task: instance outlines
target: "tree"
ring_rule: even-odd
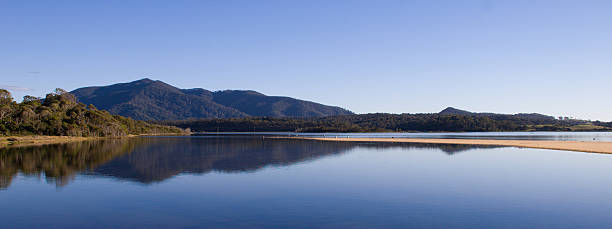
[[[77,103],[75,102],[77,101],[75,96],[65,90],[60,88],[56,88],[54,93],[60,97],[60,101],[65,101],[73,103]]]
[[[7,105],[12,103],[13,101],[13,99],[10,92],[8,90],[4,89],[0,89],[0,105]]]
[[[33,96],[27,95],[23,97],[23,102],[26,103],[34,103],[32,102],[40,103],[41,99],[41,98]]]
[[[61,88],[56,88],[53,93],[53,94],[57,95],[61,95],[69,93],[67,91]]]
[[[0,121],[1,121],[10,114],[11,110],[12,110],[10,106],[11,105],[5,104],[0,104]]]

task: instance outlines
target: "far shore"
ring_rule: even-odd
[[[184,135],[186,134],[172,133],[163,133],[159,134],[152,134],[132,135],[112,137],[86,137],[64,136],[50,136],[42,135],[20,136],[4,136],[0,137],[0,147],[11,147],[32,146],[54,144],[74,142],[85,141],[90,140],[113,139],[134,137],[145,136],[157,136],[161,135],[165,136],[176,135]]]
[[[538,140],[501,140],[479,139],[437,139],[415,138],[323,138],[301,137],[274,137],[278,138],[301,139],[305,140],[328,141],[361,142],[385,142],[418,143],[449,144],[481,145],[518,147],[544,149],[557,150],[597,153],[612,154],[612,142],[580,141],[560,141]]]

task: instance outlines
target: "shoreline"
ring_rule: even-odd
[[[0,137],[0,148],[7,147],[11,147],[32,146],[54,144],[65,143],[82,141],[104,139],[107,137],[86,137],[64,136],[53,136],[35,135],[33,136],[6,136]]]
[[[149,134],[133,135],[110,137],[87,137],[65,136],[51,136],[43,135],[21,136],[4,136],[0,137],[0,148],[7,147],[37,146],[41,145],[56,144],[75,142],[92,140],[113,139],[127,138],[145,136],[155,136],[186,135],[179,133],[162,133],[158,134]]]
[[[504,140],[482,139],[443,139],[411,138],[328,138],[294,137],[275,137],[275,138],[298,139],[304,140],[325,141],[361,142],[376,142],[419,143],[444,144],[482,145],[497,146],[503,146],[525,148],[547,149],[552,150],[559,150],[594,153],[612,154],[612,142],[604,142],[568,141],[532,140]]]

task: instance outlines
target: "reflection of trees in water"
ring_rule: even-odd
[[[201,174],[213,171],[224,172],[248,172],[272,165],[287,165],[315,159],[330,155],[338,155],[355,148],[392,148],[399,147],[406,150],[417,149],[440,149],[450,155],[474,148],[493,148],[489,146],[480,146],[436,144],[330,142],[303,140],[275,139],[267,139],[243,137],[203,138],[176,137],[156,137],[148,138],[117,139],[31,147],[0,149],[0,188],[7,188],[16,174],[20,172],[27,176],[44,176],[48,182],[54,182],[58,186],[62,186],[70,182],[78,172],[83,172],[95,176],[108,176],[145,183],[149,183],[161,181],[181,173],[190,173]]]
[[[50,145],[8,148],[0,148],[0,188],[5,188],[9,187],[13,178],[20,172],[26,176],[30,176],[39,177],[43,174],[48,183],[54,183],[58,186],[62,186],[68,184],[78,172],[93,168],[133,149],[134,143],[125,139],[108,139],[110,140],[92,141],[87,141],[71,143]]]

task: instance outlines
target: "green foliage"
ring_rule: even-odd
[[[62,89],[57,88],[53,93],[47,94],[44,99],[37,98],[32,96],[25,96],[22,103],[15,103],[7,90],[0,90],[0,135],[48,135],[71,136],[98,137],[110,137],[143,134],[170,133],[179,133],[183,131],[178,128],[152,124],[116,115],[112,115],[106,111],[98,110],[93,106],[87,106],[81,103],[77,103],[75,96]]]
[[[11,94],[8,90],[2,89],[0,89],[0,105],[4,105],[12,103],[13,98],[12,98]]]

